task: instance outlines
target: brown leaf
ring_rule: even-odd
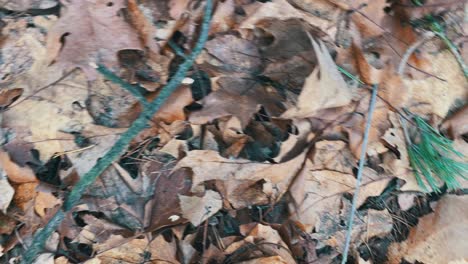
[[[294,219],[300,222],[305,226],[307,231],[317,228],[319,229],[325,222],[338,215],[342,196],[346,192],[353,193],[356,180],[352,174],[332,170],[322,169],[313,169],[313,165],[309,159],[299,175],[295,178],[295,182],[290,186],[290,192],[295,203],[291,208]],[[370,168],[365,167],[363,174],[363,178],[361,190],[358,199],[358,207],[364,203],[368,196],[378,196],[384,190],[391,178],[379,175]]]
[[[153,118],[154,121],[158,122],[162,121],[169,124],[175,121],[180,120],[185,120],[186,116],[184,111],[184,107],[192,103],[193,101],[191,90],[188,86],[181,86],[173,92],[162,106],[160,110],[157,112]]]
[[[100,260],[99,263],[104,264],[131,263],[136,263],[147,262],[146,256],[148,253],[151,257],[151,263],[179,263],[176,257],[177,255],[177,246],[174,239],[170,242],[166,241],[163,235],[158,235],[155,239],[151,241],[145,238],[134,239],[122,245],[110,249],[96,256],[96,258]]]
[[[284,0],[273,0],[273,1],[262,3],[257,3],[253,5],[246,9],[247,17],[239,26],[240,29],[254,29],[257,23],[262,20],[268,18],[274,18],[282,20],[285,20],[290,18],[301,19],[305,20],[306,22],[319,28],[326,32],[326,29],[331,27],[333,23],[331,20],[322,19],[316,16],[311,15],[306,12],[303,12],[291,5],[288,1]]]
[[[382,139],[387,145],[398,153],[398,156],[392,153],[385,153],[383,156],[383,163],[381,166],[385,171],[385,172],[395,176],[405,181],[405,185],[400,190],[407,191],[415,191],[424,192],[420,185],[418,184],[410,166],[409,161],[405,138],[399,120],[398,122],[398,117],[394,112],[390,116],[391,124],[392,122],[393,127],[388,129],[382,137]]]
[[[0,195],[0,210],[4,213],[2,214],[6,214],[7,209],[9,206],[11,201],[12,201],[14,194],[14,190],[11,186],[7,179],[5,171],[0,167],[0,193],[3,195]]]
[[[270,260],[279,262],[272,262],[275,263],[295,263],[294,259],[290,254],[290,252],[286,244],[282,239],[278,232],[270,226],[260,224],[256,224],[254,228],[249,232],[247,236],[244,240],[250,242],[256,241],[260,241],[257,246],[262,249],[265,255],[274,256],[278,256]]]
[[[18,0],[14,1],[8,1],[2,2],[2,7],[10,10],[17,11],[24,11],[42,9],[49,9],[54,8],[54,7],[59,4],[55,1],[43,0]]]
[[[2,89],[0,92],[0,110],[7,108],[10,105],[18,99],[23,93],[23,89],[21,88],[16,88],[12,89]]]
[[[194,124],[205,124],[219,118],[232,116],[238,118],[242,128],[245,128],[254,114],[258,111],[258,104],[255,99],[248,96],[236,95],[223,90],[218,90],[218,91],[211,93],[203,99],[202,103],[203,105],[203,109],[199,111],[190,114],[189,121]]]
[[[272,200],[278,200],[287,190],[291,181],[302,165],[304,154],[297,157],[287,162],[277,164],[257,163],[242,159],[231,160],[221,157],[216,151],[200,150],[195,150],[187,153],[187,156],[178,163],[176,168],[191,168],[194,174],[193,179],[192,192],[199,192],[204,191],[203,183],[207,181],[217,180],[224,185],[225,191],[222,196],[229,201],[235,209],[258,203],[269,202]]]
[[[227,31],[232,28],[235,24],[236,20],[235,19],[235,0],[225,0],[224,2],[218,1],[217,6],[212,18],[211,22],[210,35],[216,33]]]
[[[319,62],[319,70],[317,67],[306,80],[302,91],[298,99],[296,106],[286,111],[282,116],[284,118],[302,118],[314,116],[318,110],[343,106],[349,104],[351,101],[351,92],[343,79],[323,42],[319,44],[312,39],[311,40]]]
[[[156,56],[159,52],[159,47],[156,42],[153,38],[155,30],[155,28],[151,22],[145,16],[142,10],[140,9],[136,0],[128,0],[128,12],[131,19],[132,24],[137,31],[140,38],[144,46],[148,48],[150,52],[150,56]]]
[[[441,126],[442,129],[447,131],[452,139],[454,139],[467,133],[468,133],[468,105],[466,105],[460,109],[454,114],[444,121],[442,125]]]
[[[169,12],[171,17],[176,20],[180,18],[180,17],[187,9],[187,5],[189,4],[189,0],[170,0],[168,6],[169,4]]]
[[[53,195],[54,194],[43,192],[38,192],[38,193],[35,200],[34,207],[35,211],[40,217],[44,218],[45,216],[45,210],[48,209],[55,207],[56,205],[60,205],[63,201],[57,198]]]
[[[17,185],[15,185],[15,194],[13,198],[14,203],[22,210],[25,211],[30,207],[32,207],[32,203],[37,194],[36,188],[39,184],[36,182],[26,182],[28,183],[24,183]]]
[[[7,235],[14,231],[16,226],[16,220],[4,214],[0,213],[0,234],[3,234],[1,235],[7,234]],[[0,246],[0,253],[1,251],[2,253],[2,248]],[[1,253],[0,254],[1,257]]]
[[[188,219],[194,226],[198,226],[204,221],[210,217],[218,212],[222,207],[222,200],[221,196],[216,192],[211,190],[207,190],[203,196],[203,197],[179,195],[180,204],[182,215],[185,219]]]
[[[157,179],[156,186],[152,200],[146,204],[146,214],[149,220],[149,224],[146,230],[156,230],[162,227],[174,225],[187,222],[183,217],[180,205],[179,195],[188,195],[191,187],[190,174],[189,170],[185,169],[176,170],[172,173],[163,170],[159,172],[162,169],[157,167],[161,166],[153,162],[144,169],[146,174],[160,175]]]
[[[10,158],[9,154],[5,152],[0,150],[0,164],[3,169],[5,172],[9,180],[13,182],[18,184],[25,183],[36,182],[38,181],[34,173],[31,168],[27,167],[22,167],[13,162]]]
[[[468,211],[467,209],[468,197],[464,196],[446,195],[437,204],[434,212],[421,218],[417,226],[411,229],[408,239],[400,243],[395,243],[390,246],[389,253],[389,263],[399,263],[403,258],[407,261],[411,262],[434,263],[451,263],[468,258],[468,253],[466,249],[468,245],[465,238],[468,231]]]
[[[262,63],[260,58],[260,54],[255,44],[248,40],[232,35],[222,35],[211,40],[206,43],[205,48],[212,58],[204,56],[209,64],[210,64],[221,70],[231,72],[243,72],[250,73],[259,71]]]
[[[459,99],[467,95],[466,83],[466,79],[463,74],[460,67],[457,62],[449,51],[444,51],[440,53],[432,55],[428,55],[428,58],[431,62],[431,67],[430,72],[439,77],[446,80],[445,82],[431,78],[420,80],[403,79],[404,85],[408,88],[411,93],[410,97],[412,102],[417,102],[410,105],[408,110],[418,114],[434,114],[442,118],[446,116],[451,106]]]
[[[67,3],[63,3],[65,11],[55,25],[49,32],[47,38],[47,49],[49,62],[54,62],[66,68],[79,67],[84,70],[88,78],[92,79],[96,78],[95,70],[89,66],[89,62],[101,63],[110,68],[117,66],[117,52],[124,49],[142,49],[138,37],[129,24],[124,21],[123,17],[118,15],[121,9],[126,7],[124,0],[115,0],[111,1],[103,0],[82,1],[74,0]]]

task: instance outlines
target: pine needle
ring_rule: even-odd
[[[468,163],[460,162],[456,158],[462,158],[465,156],[453,148],[453,142],[442,135],[419,116],[415,115],[413,117],[418,132],[417,143],[411,139],[406,124],[402,119],[403,128],[408,146],[408,157],[418,184],[424,191],[429,192],[429,191],[440,192],[440,186],[445,183],[450,191],[461,187],[459,178],[468,179]]]

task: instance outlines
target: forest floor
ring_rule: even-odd
[[[468,263],[468,69],[464,62],[468,59],[468,5],[463,1],[425,0],[353,0],[38,0],[2,1],[0,10],[0,263],[87,263],[414,263]]]

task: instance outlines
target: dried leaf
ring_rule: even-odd
[[[274,0],[270,2],[258,3],[247,10],[247,18],[240,24],[239,29],[254,29],[257,23],[262,20],[268,18],[274,18],[284,20],[291,18],[302,19],[308,23],[322,29],[326,33],[326,29],[331,27],[332,22],[317,17],[301,11],[293,7],[288,1],[284,0]]]
[[[55,207],[56,205],[60,205],[62,202],[61,200],[57,198],[52,194],[44,192],[38,192],[37,196],[36,197],[34,207],[35,211],[40,217],[44,218],[46,213],[45,210],[48,209]]]
[[[0,91],[0,110],[6,108],[18,99],[23,93],[23,89],[21,88],[16,88],[12,89],[8,89],[10,90],[4,89]]]
[[[236,21],[235,18],[235,0],[226,0],[223,2],[217,2],[217,6],[212,18],[211,23],[210,34],[212,34],[227,31],[233,27]]]
[[[49,62],[54,62],[65,68],[79,67],[84,70],[88,78],[92,79],[96,78],[95,70],[89,66],[89,62],[100,63],[112,68],[117,67],[117,52],[124,49],[132,49],[139,50],[141,47],[138,37],[129,24],[124,21],[123,17],[118,15],[121,9],[126,7],[125,1],[121,0],[114,0],[110,2],[106,0],[100,0],[82,1],[74,0],[67,3],[63,3],[65,11],[52,29],[48,32],[47,41],[47,49]]]
[[[194,226],[198,226],[207,219],[218,212],[222,207],[222,199],[219,193],[209,190],[205,192],[203,197],[179,195],[180,205],[182,212],[182,216],[190,221]]]
[[[441,129],[446,130],[453,139],[457,138],[467,133],[468,133],[468,105],[466,105],[463,107],[450,117],[444,121],[442,125],[441,124]]]
[[[51,9],[58,5],[57,1],[55,0],[16,0],[14,1],[2,1],[2,7],[10,10],[19,11],[35,10],[40,9]]]
[[[319,229],[327,221],[339,215],[339,211],[342,195],[347,192],[352,193],[355,187],[356,180],[352,174],[343,173],[338,171],[322,169],[314,169],[310,160],[307,160],[304,167],[291,186],[290,190],[294,203],[290,208],[294,215],[292,219],[299,221],[309,232],[314,228]],[[379,176],[376,172],[366,167],[363,173],[363,178],[357,204],[358,207],[364,203],[367,197],[380,195],[392,178]]]
[[[392,244],[389,250],[389,255],[390,263],[400,263],[401,259],[411,262],[436,263],[449,263],[449,262],[468,258],[468,253],[466,249],[468,247],[465,235],[468,231],[468,211],[467,209],[468,197],[464,196],[459,196],[449,195],[443,197],[437,204],[434,212],[421,218],[417,226],[411,229],[408,239],[400,243],[396,243]]]
[[[169,242],[165,240],[163,235],[158,235],[154,240],[150,241],[147,239],[134,239],[124,244],[106,251],[96,256],[96,258],[100,260],[100,263],[104,264],[131,263],[138,263],[147,261],[145,255],[150,254],[152,263],[179,263],[176,258],[177,247],[175,241]]]
[[[323,42],[319,44],[312,39],[311,40],[319,62],[319,70],[317,67],[306,80],[302,91],[298,99],[296,106],[286,111],[282,116],[284,118],[302,118],[314,116],[318,110],[343,106],[349,104],[351,101],[351,92],[343,79]]]
[[[260,55],[258,49],[254,43],[248,40],[237,37],[233,35],[223,35],[207,42],[205,48],[211,57],[206,58],[208,63],[224,71],[233,72],[240,72],[251,73],[260,71],[261,63]]]
[[[203,99],[202,103],[203,105],[203,109],[199,111],[190,114],[189,121],[194,124],[205,124],[219,118],[232,116],[238,118],[242,128],[245,128],[254,114],[258,111],[258,104],[255,100],[249,96],[245,96],[232,94],[223,90],[218,90],[218,91],[211,93]]]
[[[229,201],[236,208],[241,208],[252,204],[268,202],[279,199],[287,190],[291,181],[302,165],[304,154],[297,157],[287,162],[277,164],[257,163],[242,159],[231,160],[221,157],[216,151],[198,150],[187,152],[187,156],[178,163],[176,168],[182,168],[186,167],[191,168],[194,174],[193,179],[192,192],[203,191],[203,183],[207,181],[216,180],[220,181],[224,185],[225,191],[222,196]]]
[[[34,173],[31,168],[27,167],[21,167],[11,160],[9,154],[5,152],[0,150],[0,164],[3,169],[5,172],[9,180],[15,183],[19,184],[23,183],[36,182],[38,181]]]
[[[0,194],[1,192],[0,199],[0,209],[5,215],[9,205],[13,198],[14,194],[14,190],[13,188],[8,181],[4,170],[0,167]]]
[[[0,234],[5,235],[11,234],[15,229],[16,227],[16,221],[12,218],[4,214],[0,214]],[[2,252],[3,252],[3,249],[0,245],[0,252]],[[0,253],[0,257],[1,257],[1,253]],[[5,194],[8,195],[8,193]]]

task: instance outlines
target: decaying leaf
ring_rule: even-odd
[[[248,17],[240,24],[239,29],[253,29],[258,22],[266,18],[276,18],[281,20],[285,20],[291,18],[298,18],[304,20],[310,24],[325,30],[327,28],[331,25],[331,21],[328,21],[309,14],[307,12],[303,12],[293,7],[288,1],[284,0],[273,0],[273,1],[262,3],[256,3],[248,8],[247,13]]]
[[[203,104],[204,106],[202,110],[194,112],[190,115],[189,121],[194,124],[205,124],[218,118],[232,116],[239,119],[241,127],[245,128],[248,124],[253,114],[257,112],[259,105],[252,97],[232,94],[223,90],[219,90],[210,94],[203,99]]]
[[[138,263],[142,261],[147,261],[146,255],[149,255],[153,263],[179,263],[176,258],[177,248],[174,239],[171,243],[165,240],[163,235],[159,235],[151,241],[145,238],[134,239],[124,244],[97,255],[96,259],[100,260],[99,263],[115,264],[124,262],[131,263]]]
[[[396,243],[392,244],[389,252],[390,263],[399,263],[403,259],[410,262],[437,263],[447,263],[468,258],[467,245],[464,236],[468,232],[467,227],[468,211],[466,205],[468,201],[467,196],[456,196],[450,195],[441,199],[437,204],[434,212],[420,219],[419,223],[416,227],[412,228],[409,236],[407,240],[400,243]]]
[[[23,91],[23,89],[19,88],[13,88],[15,89],[8,90],[4,89],[0,91],[0,110],[6,108],[14,102],[22,95]]]
[[[61,204],[63,202],[59,199],[58,199],[53,195],[49,193],[42,192],[38,192],[38,194],[35,199],[34,207],[35,211],[40,217],[44,218],[45,216],[45,209],[49,209]]]
[[[200,150],[195,150],[187,153],[187,156],[178,163],[176,168],[190,168],[194,173],[193,178],[192,191],[197,192],[202,191],[203,187],[202,183],[215,180],[219,181],[224,190],[223,197],[229,201],[234,208],[240,208],[257,203],[263,203],[279,199],[287,190],[292,179],[302,166],[304,154],[299,156],[287,162],[277,164],[257,163],[242,159],[228,159],[221,157],[216,151]]]
[[[54,62],[61,65],[65,68],[79,67],[83,69],[89,78],[96,79],[96,74],[93,68],[89,66],[89,62],[101,63],[113,69],[117,64],[117,52],[124,49],[142,49],[137,35],[118,13],[123,8],[125,8],[125,1],[120,0],[106,1],[102,0],[82,1],[74,0],[68,3],[64,3],[64,13],[49,32],[47,39],[47,49],[49,62]]]
[[[27,167],[22,167],[13,162],[10,157],[9,154],[3,151],[0,151],[0,164],[7,176],[9,180],[15,183],[20,184],[24,183],[37,182],[37,179],[34,172],[33,172],[31,168]]]
[[[306,80],[302,91],[300,95],[296,106],[286,111],[282,116],[284,118],[302,118],[314,116],[318,110],[343,106],[349,104],[351,101],[351,91],[346,84],[343,78],[339,72],[335,64],[323,42],[317,43],[315,40],[311,39],[317,57],[319,62],[319,67],[315,69],[312,73]]]
[[[11,200],[13,199],[14,191],[7,179],[5,171],[0,166],[0,193],[3,195],[0,195],[0,210],[4,213],[2,214],[6,214],[7,209],[10,204]]]
[[[292,204],[290,209],[293,215],[293,219],[299,221],[309,232],[315,228],[319,230],[323,224],[339,214],[340,205],[343,194],[348,192],[352,193],[355,187],[355,179],[352,174],[347,173],[334,170],[320,169],[314,169],[311,161],[307,160],[304,167],[290,187],[290,192],[293,198],[294,203]],[[384,189],[390,180],[390,177],[383,177],[367,167],[363,174],[363,179],[357,205],[358,207],[363,204],[367,197],[374,196],[378,196]]]
[[[222,200],[220,195],[216,192],[208,190],[203,197],[191,196],[187,196],[179,195],[180,205],[182,213],[182,217],[188,219],[194,226],[198,226],[204,221],[219,211],[222,207]]]
[[[444,122],[441,127],[442,129],[447,130],[447,131],[451,137],[455,139],[456,138],[463,135],[468,133],[468,105],[466,105],[463,107],[450,117],[446,120]]]
[[[286,244],[282,239],[278,232],[272,228],[272,227],[260,224],[256,224],[245,234],[245,238],[241,241],[232,243],[225,251],[226,253],[231,254],[231,259],[236,259],[238,252],[247,251],[248,254],[240,257],[246,259],[250,259],[255,256],[254,251],[248,250],[252,244],[261,249],[262,254],[260,258],[257,256],[259,263],[268,263],[266,262],[261,262],[266,260],[273,261],[272,263],[293,263],[295,262]],[[244,262],[247,263],[257,263],[255,262]]]

